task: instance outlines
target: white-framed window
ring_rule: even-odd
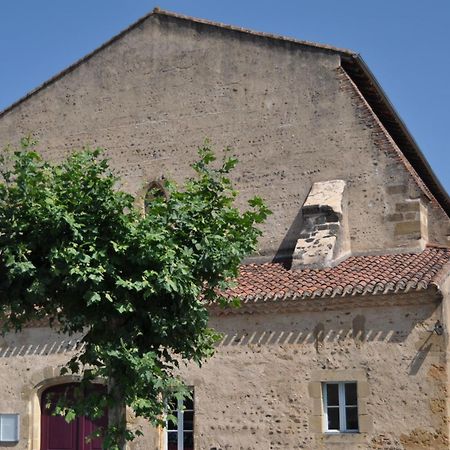
[[[194,405],[193,394],[191,399],[177,400],[175,399],[169,402],[168,407],[168,414],[177,418],[176,423],[170,420],[166,420],[165,437],[165,450],[194,450]]]
[[[357,382],[326,382],[322,384],[323,394],[324,420],[324,431],[333,433],[354,432],[359,432],[358,415],[357,386]]]

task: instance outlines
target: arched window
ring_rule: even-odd
[[[149,205],[153,200],[157,198],[161,198],[165,199],[167,198],[167,194],[161,181],[153,181],[149,183],[146,189],[144,200],[144,211],[147,212]]]
[[[58,398],[65,395],[72,396],[77,383],[68,383],[51,386],[42,393],[41,402],[41,450],[57,450],[61,449],[70,450],[102,450],[102,438],[93,438],[90,440],[86,440],[97,428],[104,428],[108,425],[107,410],[102,418],[96,420],[92,420],[86,417],[78,417],[69,423],[65,421],[64,417],[52,414]],[[104,385],[94,384],[91,389],[98,390],[103,390],[107,388]]]

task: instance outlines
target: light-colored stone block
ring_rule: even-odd
[[[369,383],[368,383],[365,381],[358,381],[357,384],[357,391],[358,399],[368,397],[370,394],[370,390]]]
[[[317,182],[312,185],[312,186],[308,196],[303,206],[305,208],[311,208],[324,206],[328,207],[337,214],[342,215],[343,211],[343,207],[342,200],[346,184],[344,180],[327,180],[329,181]]]
[[[366,381],[367,377],[365,371],[361,369],[325,369],[323,370],[313,370],[311,373],[311,379],[316,380],[321,382],[346,381]]]
[[[309,396],[312,398],[317,398],[321,399],[322,397],[322,386],[320,382],[312,382],[308,383],[308,388]]]
[[[404,222],[396,223],[394,232],[396,236],[399,236],[412,234],[416,234],[416,233],[420,235],[421,227],[421,222],[419,221],[406,221]]]
[[[373,420],[371,416],[367,415],[359,415],[359,431],[362,433],[371,433],[373,430]]]
[[[44,368],[43,374],[43,378],[46,379],[54,378],[55,376],[55,368],[50,366],[48,366]],[[59,373],[58,374],[59,376]]]
[[[312,399],[312,414],[315,415],[323,415],[323,402],[322,397],[315,397],[313,398]]]
[[[322,433],[323,429],[323,416],[310,416],[309,421],[309,428],[312,433]]]

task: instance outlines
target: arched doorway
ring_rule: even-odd
[[[93,421],[85,417],[79,417],[68,424],[63,417],[52,415],[57,397],[63,395],[67,392],[70,396],[70,391],[77,383],[67,383],[49,387],[42,393],[41,402],[41,445],[40,450],[102,450],[102,438],[95,438],[87,442],[86,437],[90,435],[99,427],[103,428],[108,425],[107,413],[100,419]],[[102,385],[93,385],[93,389],[107,389]],[[45,407],[50,403],[50,408]]]

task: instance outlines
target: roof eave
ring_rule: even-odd
[[[242,300],[241,306],[237,308],[233,307],[225,307],[215,303],[208,304],[207,307],[211,316],[231,316],[247,314],[264,313],[271,314],[275,312],[300,312],[304,313],[313,312],[352,310],[356,308],[367,308],[415,306],[434,304],[438,305],[442,300],[442,296],[437,288],[430,283],[426,288],[410,290],[408,292],[402,291],[367,295],[357,294],[351,294],[333,297],[331,296],[303,299],[294,298],[290,297],[286,298],[264,299],[252,299],[248,301]]]
[[[408,161],[425,183],[432,194],[448,216],[450,217],[450,197],[432,169],[422,152],[419,146],[409,131],[406,125],[387,96],[383,89],[363,59],[359,54],[347,55],[349,54],[341,54],[342,66],[352,79],[384,126],[396,143]]]

